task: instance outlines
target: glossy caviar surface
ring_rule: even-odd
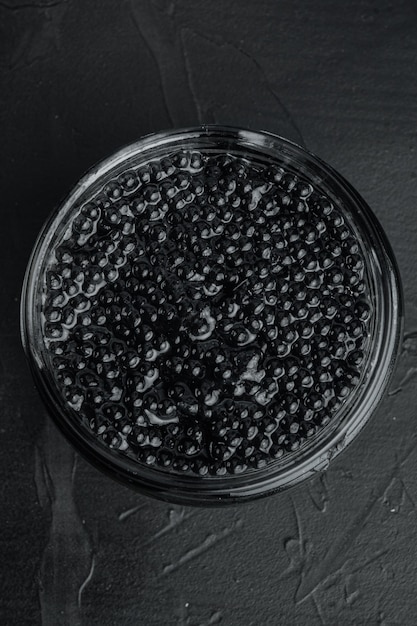
[[[43,338],[49,365],[64,405],[103,445],[148,466],[154,466],[171,473],[218,476],[247,472],[262,468],[302,447],[305,442],[326,427],[360,384],[373,314],[360,243],[342,210],[308,180],[285,165],[275,166],[231,152],[178,150],[128,170],[110,180],[73,211],[69,225],[56,244],[45,269],[42,302]]]

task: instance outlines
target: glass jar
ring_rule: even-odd
[[[37,387],[54,421],[81,454],[106,474],[149,495],[183,504],[209,504],[243,501],[284,490],[322,470],[359,432],[380,402],[393,370],[401,336],[403,312],[400,280],[392,250],[373,212],[345,179],[317,157],[285,139],[266,133],[214,125],[150,135],[116,153],[89,171],[45,224],[35,244],[24,282],[21,307],[22,340]]]

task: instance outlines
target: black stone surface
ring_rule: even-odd
[[[414,625],[417,621],[417,599],[415,593],[416,505],[415,392],[417,376],[416,221],[415,216],[417,132],[417,8],[413,1],[355,0],[346,5],[320,0],[311,3],[289,0],[207,2],[193,1],[1,0],[0,13],[1,296],[0,337],[0,520],[0,624],[10,625],[66,625],[189,626],[223,624],[228,626],[353,624]],[[208,510],[174,506],[154,501],[113,483],[77,457],[47,417],[28,370],[19,337],[19,299],[24,270],[38,231],[48,215],[89,166],[148,132],[201,123],[231,124],[277,132],[309,148],[340,171],[363,194],[383,225],[396,253],[404,284],[406,307],[405,335],[397,370],[387,397],[356,441],[318,478],[290,492],[248,505]]]

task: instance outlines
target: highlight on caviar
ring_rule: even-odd
[[[52,415],[73,443],[93,463],[151,495],[191,503],[248,499],[288,487],[324,468],[364,425],[382,396],[393,367],[401,330],[402,307],[400,281],[391,249],[373,213],[348,183],[321,161],[299,147],[273,135],[220,127],[207,127],[150,136],[121,151],[91,171],[47,223],[38,240],[28,267],[22,301],[22,337],[36,381]]]

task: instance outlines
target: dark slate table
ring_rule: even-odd
[[[417,181],[417,4],[411,0],[353,0],[349,2],[274,0],[179,1],[147,0],[1,0],[0,5],[1,296],[0,337],[1,560],[0,624],[27,625],[225,626],[338,625],[416,625],[417,453],[416,447],[417,313],[416,199]],[[381,221],[395,250],[404,283],[406,306],[405,334],[397,370],[389,393],[360,437],[318,478],[290,492],[250,504],[210,510],[168,505],[145,497],[110,481],[77,456],[48,419],[29,374],[19,338],[19,297],[25,266],[36,235],[48,214],[89,166],[145,133],[201,123],[232,124],[277,132],[309,148],[338,169],[363,195]]]

